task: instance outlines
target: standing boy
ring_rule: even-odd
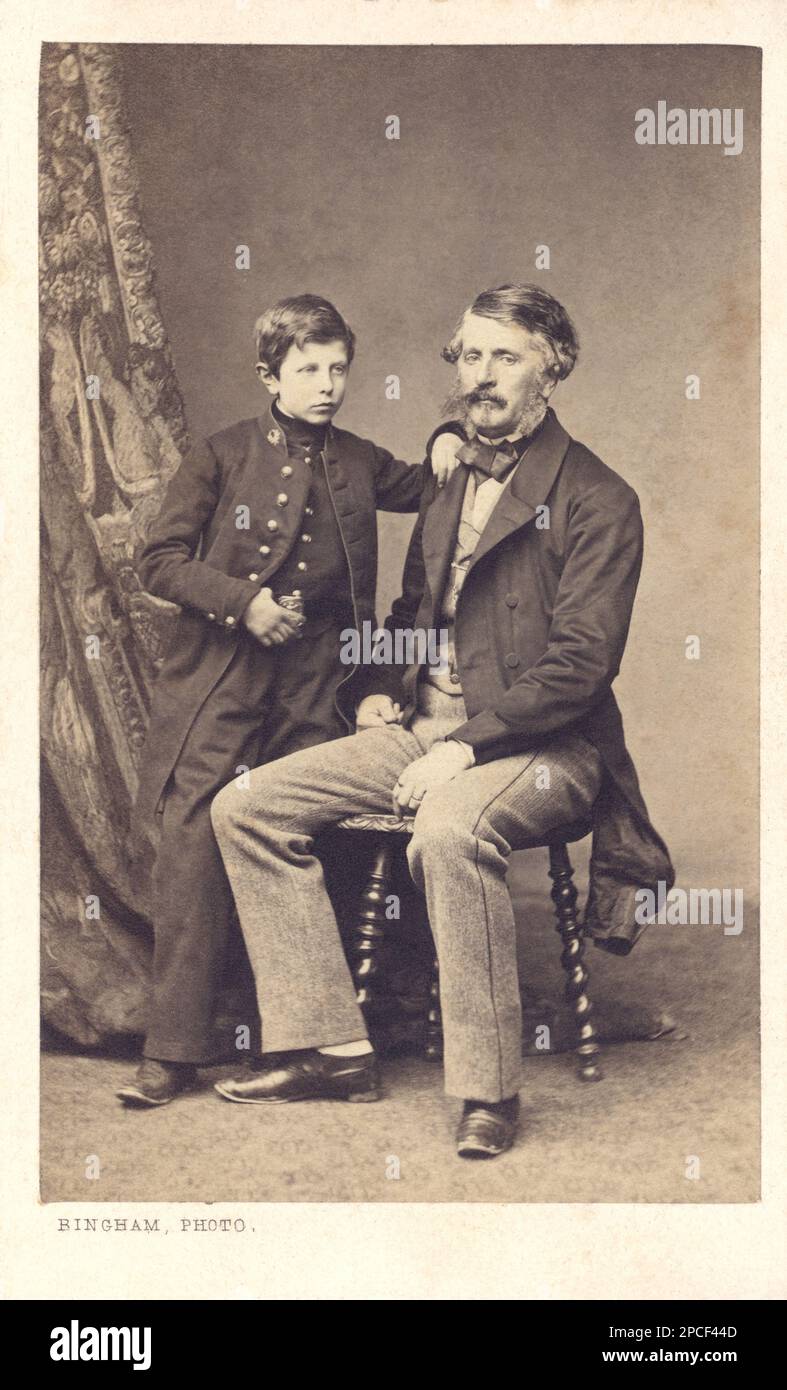
[[[422,493],[424,468],[408,466],[377,445],[331,425],[345,395],[355,336],[332,304],[316,295],[302,295],[280,301],[256,323],[257,371],[272,399],[264,415],[238,422],[197,445],[173,478],[140,560],[140,576],[149,592],[182,606],[171,648],[157,679],[135,813],[139,825],[154,815],[161,831],[153,882],[155,944],[153,990],[143,1061],[133,1081],[116,1093],[127,1105],[162,1105],[194,1085],[197,1067],[214,1061],[213,1027],[216,995],[232,912],[232,896],[210,823],[210,802],[220,788],[259,764],[345,734],[354,728],[354,669],[341,664],[339,633],[349,625],[374,624],[377,553],[376,511],[416,512]],[[451,455],[461,441],[451,435],[441,446]],[[295,596],[295,608],[277,601]]]

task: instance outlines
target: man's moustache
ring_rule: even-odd
[[[502,398],[487,392],[472,391],[463,397],[465,404],[469,406],[485,402],[492,403],[502,408],[506,405],[506,401]]]

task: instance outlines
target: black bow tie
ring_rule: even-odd
[[[497,445],[486,443],[477,437],[460,447],[456,454],[457,459],[468,467],[472,468],[481,481],[487,478],[493,478],[499,482],[503,480],[518,461],[519,451],[514,443],[506,440]]]

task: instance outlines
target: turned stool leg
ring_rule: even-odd
[[[568,1002],[572,1005],[579,1043],[576,1049],[579,1059],[578,1076],[584,1081],[599,1081],[603,1075],[596,1061],[599,1049],[592,1017],[592,1005],[587,995],[588,972],[584,962],[584,944],[576,913],[577,891],[573,881],[573,872],[566,845],[560,844],[550,847],[550,863],[549,874],[553,881],[551,896],[556,908],[557,926],[563,945],[561,961],[567,976],[565,995]]]
[[[385,938],[385,902],[390,889],[395,836],[382,833],[376,842],[368,877],[360,899],[357,921],[353,930],[353,973],[357,1002],[364,1008],[375,1002],[377,978],[379,971],[379,950]]]
[[[439,962],[435,956],[430,979],[429,996],[429,1005],[427,1013],[424,1053],[427,1060],[434,1062],[440,1062],[443,1058],[443,1035],[439,980]]]

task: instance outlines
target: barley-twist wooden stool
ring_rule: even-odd
[[[352,815],[339,822],[339,829],[365,832],[372,841],[368,873],[353,926],[351,964],[358,1003],[368,1012],[377,1000],[380,982],[380,954],[390,925],[386,913],[386,901],[392,891],[392,873],[395,849],[401,838],[412,833],[415,818],[384,815]],[[562,944],[561,962],[566,973],[565,996],[572,1009],[577,1038],[578,1077],[584,1081],[601,1080],[602,1072],[598,1063],[599,1047],[592,1017],[592,1005],[588,993],[588,970],[584,958],[583,932],[577,918],[577,892],[567,846],[591,833],[587,824],[574,824],[562,827],[550,838],[527,847],[546,847],[549,851],[549,875],[552,880],[551,894]],[[430,1060],[439,1061],[443,1056],[439,984],[439,963],[435,957],[431,974],[424,1053]]]

